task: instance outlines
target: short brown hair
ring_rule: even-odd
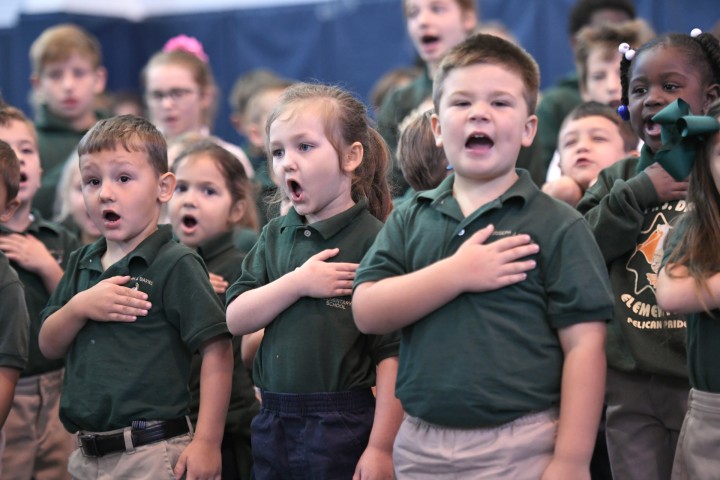
[[[400,131],[397,150],[397,160],[403,175],[408,184],[416,191],[427,190],[437,187],[447,175],[448,161],[443,148],[436,145],[435,139],[432,131],[430,118],[433,110],[429,110],[425,112],[417,112],[413,113],[405,128]]]
[[[122,115],[99,121],[81,139],[78,146],[78,153],[80,157],[87,154],[116,150],[121,147],[128,152],[139,152],[146,153],[150,164],[159,176],[168,173],[167,144],[163,136],[153,124],[141,117],[130,115]]]
[[[626,43],[635,49],[654,38],[655,33],[650,25],[642,19],[637,19],[617,24],[604,24],[597,26],[586,26],[579,31],[575,38],[575,50],[574,54],[577,73],[580,78],[580,85],[583,90],[587,83],[588,59],[592,51],[599,49],[604,50],[605,57],[611,60],[615,56],[621,43]]]
[[[20,177],[20,163],[13,149],[5,142],[0,139],[0,176],[5,187],[6,193],[6,203],[12,201],[17,195],[19,189]]]
[[[467,12],[471,12],[477,16],[478,14],[478,10],[476,0],[454,0],[458,5],[462,11]],[[407,17],[407,0],[403,0],[402,5],[403,10],[403,14]]]
[[[528,107],[528,114],[534,114],[537,102],[540,79],[539,67],[531,55],[520,47],[506,40],[492,35],[478,33],[471,36],[451,49],[445,56],[438,67],[433,83],[433,103],[437,113],[443,93],[444,83],[447,77],[453,70],[478,64],[489,64],[502,66],[510,70],[521,78],[525,88],[524,96]]]
[[[89,60],[94,69],[101,66],[102,62],[101,46],[97,38],[79,26],[72,24],[62,24],[45,29],[32,44],[30,50],[30,61],[34,75],[40,75],[48,62],[64,61],[76,53]]]
[[[629,122],[624,122],[614,109],[608,105],[593,101],[580,104],[568,113],[561,125],[560,132],[564,129],[569,122],[589,117],[603,117],[610,121],[617,126],[623,141],[625,151],[628,152],[635,150],[639,144],[639,139],[630,126]]]
[[[0,126],[8,128],[13,121],[24,123],[27,127],[34,139],[36,146],[38,142],[37,137],[37,133],[33,122],[27,118],[27,117],[20,109],[7,105],[0,105]]]

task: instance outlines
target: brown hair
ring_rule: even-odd
[[[417,67],[400,67],[391,70],[382,75],[373,86],[370,95],[370,102],[375,111],[379,111],[385,99],[390,93],[394,89],[405,82],[410,82],[424,73]]]
[[[363,161],[353,173],[351,192],[353,200],[357,202],[364,198],[368,200],[368,209],[377,218],[384,222],[392,209],[391,195],[386,177],[390,158],[390,153],[387,145],[378,132],[372,127],[364,104],[349,93],[339,87],[317,84],[300,83],[289,87],[268,119],[266,129],[268,134],[271,125],[285,110],[300,103],[311,102],[322,109],[325,134],[340,158],[345,147],[357,141],[363,145]],[[269,152],[269,135],[267,135],[266,147]]]
[[[25,114],[20,110],[14,107],[4,104],[0,104],[0,126],[5,127],[9,127],[12,121],[20,122],[25,124],[30,132],[34,140],[37,148],[37,133],[33,122],[29,120]]]
[[[608,105],[593,101],[580,104],[576,107],[566,116],[561,125],[560,130],[561,133],[569,122],[589,117],[602,117],[610,121],[617,126],[623,141],[625,152],[633,151],[637,148],[639,141],[638,137],[627,122],[624,122],[614,109]]]
[[[696,155],[689,181],[688,202],[692,206],[684,217],[685,224],[687,228],[681,241],[669,255],[666,265],[675,264],[682,265],[687,268],[689,276],[693,278],[698,291],[703,290],[710,294],[706,279],[720,271],[720,250],[708,246],[715,245],[720,237],[720,194],[713,178],[710,166],[712,162],[712,153],[710,149],[720,141],[720,133],[716,133],[712,138],[714,142],[710,139],[701,147]],[[709,107],[707,115],[716,118],[720,117],[720,102],[716,101]],[[672,278],[678,277],[673,268],[666,268],[667,274]]]
[[[471,12],[477,16],[478,14],[478,10],[476,0],[454,0],[458,5],[463,12]],[[402,5],[403,10],[403,14],[407,17],[407,0],[403,0]]]
[[[403,175],[410,186],[416,191],[427,190],[437,187],[447,175],[448,162],[443,148],[437,146],[432,130],[430,118],[432,110],[424,112],[416,112],[400,132],[397,150],[397,160]]]
[[[4,184],[6,192],[6,202],[12,201],[17,195],[19,189],[20,175],[20,163],[13,149],[5,142],[0,139],[0,175]]]
[[[33,75],[41,75],[46,65],[50,62],[62,61],[66,60],[76,53],[90,61],[93,68],[101,67],[102,61],[101,47],[97,38],[79,26],[72,24],[62,24],[45,29],[31,45],[29,54]]]
[[[453,70],[478,64],[489,64],[502,66],[510,70],[521,78],[525,88],[524,95],[529,114],[534,114],[537,102],[540,79],[539,67],[531,55],[520,47],[504,39],[491,35],[479,33],[471,36],[451,49],[445,56],[438,67],[433,83],[433,93],[432,97],[436,112],[439,111],[439,106],[443,93],[444,83],[447,77]]]
[[[197,56],[184,50],[173,50],[171,51],[160,51],[154,54],[143,68],[141,72],[141,81],[144,89],[147,90],[147,78],[148,72],[153,66],[168,65],[177,65],[187,69],[191,74],[194,81],[198,84],[201,94],[209,94],[212,99],[209,107],[206,112],[203,112],[204,117],[203,121],[207,127],[211,128],[217,109],[217,87],[209,64],[202,60]]]
[[[167,144],[163,136],[153,124],[141,117],[130,115],[123,115],[99,121],[83,136],[78,145],[78,155],[81,157],[86,154],[115,150],[121,147],[128,152],[141,152],[147,154],[149,163],[158,175],[162,175],[168,172]]]
[[[257,231],[259,226],[257,207],[254,200],[253,186],[241,162],[232,153],[208,139],[204,139],[192,143],[178,154],[171,168],[172,173],[176,173],[180,164],[193,161],[202,156],[210,157],[222,174],[231,196],[233,205],[240,201],[245,202],[245,212],[238,225]]]
[[[587,83],[588,59],[591,53],[595,50],[601,49],[606,59],[614,59],[618,51],[618,46],[622,43],[626,43],[632,46],[639,46],[654,38],[655,33],[650,25],[645,20],[637,19],[616,24],[602,24],[598,26],[587,26],[581,29],[575,36],[575,50],[574,54],[576,69],[580,78],[580,87],[584,90]]]

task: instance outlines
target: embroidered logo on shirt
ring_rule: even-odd
[[[328,298],[330,299],[326,299],[326,304],[327,306],[339,309],[346,310],[350,308],[351,308],[351,301],[346,300],[342,300],[338,298]]]

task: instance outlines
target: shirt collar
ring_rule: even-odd
[[[174,241],[170,225],[159,225],[157,230],[141,242],[135,249],[122,259],[116,263],[124,272],[133,259],[138,258],[145,262],[146,265],[150,265],[157,257],[162,247],[170,241]],[[80,261],[80,265],[86,268],[91,267],[94,259],[96,266],[100,264],[99,259],[107,250],[107,243],[105,237],[101,238],[89,246]]]
[[[331,238],[358,216],[366,210],[368,203],[366,199],[361,199],[352,207],[330,218],[307,225],[303,223],[303,218],[295,210],[292,206],[283,219],[281,227],[281,232],[288,228],[309,228],[315,230],[325,239]]]

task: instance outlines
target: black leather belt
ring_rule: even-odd
[[[157,442],[189,433],[189,428],[187,419],[184,417],[176,419],[158,422],[143,429],[134,427],[131,430],[132,447],[137,447]],[[108,454],[127,450],[123,431],[110,434],[79,434],[80,448],[85,456],[96,457],[101,457]]]

